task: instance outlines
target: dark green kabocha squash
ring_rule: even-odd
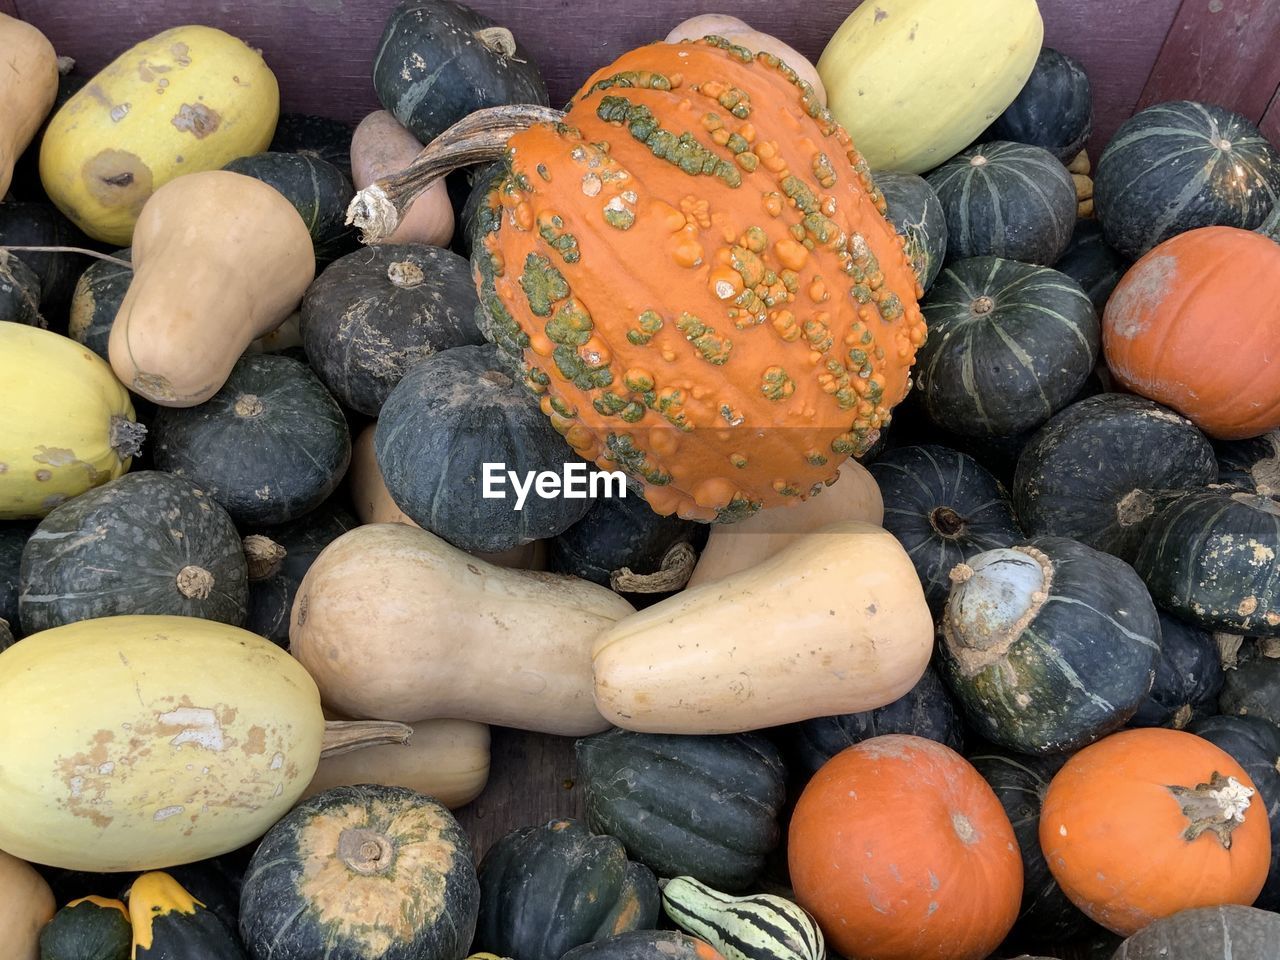
[[[326,260],[342,254],[355,247],[357,242],[353,229],[345,224],[346,211],[355,193],[349,174],[325,159],[301,153],[272,151],[235,159],[225,165],[224,169],[260,180],[275,188],[295,207],[309,230],[317,259]]]
[[[899,234],[906,239],[906,252],[923,289],[928,292],[945,260],[948,247],[947,223],[942,206],[934,189],[924,178],[913,174],[884,172],[875,174],[874,180],[886,199],[887,217]]]
[[[1186,910],[1157,920],[1122,942],[1111,960],[1272,960],[1276,955],[1276,946],[1280,941],[1280,915],[1254,907],[1230,904]]]
[[[22,635],[19,618],[19,606],[21,559],[27,540],[35,525],[26,521],[0,522],[0,620],[6,621],[13,635],[17,637]]]
[[[1148,107],[1124,122],[1102,153],[1093,176],[1095,208],[1109,245],[1134,261],[1164,240],[1199,227],[1222,224],[1251,230],[1260,226],[1280,196],[1280,155],[1245,116],[1219,106],[1191,101],[1173,101]]]
[[[344,475],[350,459],[350,433],[342,409],[311,370],[299,361],[278,354],[245,355],[237,362],[223,387],[209,401],[192,408],[159,408],[151,428],[150,447],[156,468],[187,477],[210,493],[239,523],[284,523],[318,506],[332,493]]]
[[[549,98],[537,66],[527,50],[519,45],[511,31],[471,8],[453,0],[403,0],[391,12],[373,60],[373,85],[382,105],[425,145],[454,123],[481,108],[512,104],[549,104]]]
[[[458,211],[457,217],[459,228],[454,231],[453,245],[456,251],[466,258],[471,257],[477,230],[481,222],[480,215],[482,208],[487,209],[488,199],[491,193],[505,177],[504,161],[496,161],[491,164],[455,172],[449,176],[464,178],[456,181],[466,186],[465,199]]]
[[[1086,917],[1065,895],[1053,877],[1041,849],[1039,838],[1039,821],[1045,794],[1053,777],[1065,762],[1066,756],[1032,757],[984,747],[970,754],[968,760],[993,789],[1013,827],[1023,861],[1023,890],[1022,903],[1014,935],[1029,943],[1057,945],[1076,938],[1091,925]]]
[[[469,839],[449,810],[435,800],[403,787],[367,785],[334,787],[303,801],[268,831],[250,860],[241,891],[240,934],[254,960],[457,960],[466,955],[476,927],[480,893]]]
[[[988,130],[985,139],[1009,141],[1043,147],[1065,164],[1074,159],[1085,146],[1091,133],[1093,112],[1091,85],[1083,66],[1073,58],[1049,47],[1043,47],[1032,71],[1018,96]]]
[[[659,916],[660,899],[656,878],[648,867],[629,860],[621,842],[610,836],[592,834],[581,821],[561,819],[536,827],[519,828],[500,839],[486,854],[479,870],[481,906],[473,949],[520,960],[556,960],[573,947],[631,930],[653,929]]]
[[[95,259],[80,276],[75,286],[70,306],[68,335],[109,362],[108,347],[111,329],[120,306],[132,280],[133,268],[106,260]],[[131,259],[130,247],[112,252],[113,257],[127,261]]]
[[[1160,610],[1161,648],[1157,657],[1155,677],[1151,691],[1128,724],[1134,727],[1165,727],[1183,729],[1194,720],[1216,714],[1224,679],[1219,650],[1212,634]]]
[[[865,712],[816,718],[797,723],[783,730],[789,768],[798,779],[808,780],[832,757],[848,747],[874,737],[891,734],[906,734],[933,740],[960,752],[963,747],[963,736],[960,718],[946,688],[933,668],[928,667],[916,685],[907,694],[890,704]]]
[[[175,880],[207,909],[216,914],[231,931],[238,931],[240,881],[250,853],[242,850],[226,855],[166,868],[165,872]]]
[[[937,614],[945,603],[950,590],[949,573],[955,565],[984,550],[1011,546],[1022,538],[1008,496],[998,480],[968,455],[940,446],[925,445],[893,448],[867,467],[880,488],[885,505],[883,526],[903,544],[919,575],[931,608]]]
[[[1038,537],[1015,547],[984,552],[952,571],[953,587],[942,622],[941,670],[970,726],[992,743],[1021,753],[1046,754],[1075,749],[1123,726],[1151,691],[1160,639],[1159,617],[1143,583],[1126,563],[1076,541],[1059,537]]]
[[[1216,487],[1190,493],[1164,508],[1153,520],[1134,562],[1156,602],[1169,611],[1208,630],[1269,637],[1280,637],[1280,499]]]
[[[412,365],[451,347],[485,342],[474,320],[479,304],[468,261],[450,251],[423,244],[391,244],[366,247],[332,262],[308,288],[301,306],[301,331],[308,360],[326,386],[346,407],[375,418],[392,390]]]
[[[1005,141],[994,141],[970,148],[932,171],[926,179],[937,194],[945,214],[948,232],[947,260],[954,261],[976,257],[993,256],[1051,267],[1069,245],[1077,216],[1077,197],[1074,181],[1060,159],[1041,147]]]
[[[1261,718],[1280,727],[1280,652],[1274,640],[1245,639],[1235,654],[1230,668],[1224,671],[1223,685],[1218,704],[1220,714]]]
[[[245,625],[250,631],[283,647],[287,647],[292,606],[300,583],[317,556],[333,540],[358,525],[358,521],[332,497],[319,507],[290,522],[279,525],[245,525],[245,552],[249,559],[249,591],[248,614]]]
[[[1085,291],[1100,316],[1111,294],[1128,268],[1128,262],[1106,242],[1100,223],[1095,219],[1078,219],[1071,241],[1066,250],[1054,265],[1055,269],[1077,281]]]
[[[1218,464],[1218,481],[1239,490],[1274,497],[1280,497],[1280,430],[1274,430],[1262,436],[1238,441],[1220,441],[1215,444],[1215,452]]]
[[[993,257],[980,257],[948,265],[921,304],[930,334],[918,354],[914,377],[925,414],[942,428],[963,436],[1009,437],[1039,425],[1071,401],[1086,383],[1099,356],[1100,326],[1095,309],[1078,283],[1055,270]]]
[[[350,150],[354,129],[346,123],[327,117],[283,112],[279,117],[273,138],[268,148],[271,152],[289,152],[326,161],[336,167],[350,180],[351,174]]]
[[[1232,756],[1243,768],[1256,788],[1267,812],[1272,837],[1271,868],[1265,885],[1254,905],[1267,910],[1280,910],[1280,727],[1263,718],[1251,716],[1209,716],[1192,722],[1188,731],[1208,740]]]
[[[786,770],[777,748],[761,735],[695,736],[644,734],[616,729],[576,741],[577,769],[584,788],[588,825],[595,831],[619,838],[631,857],[649,866],[659,877],[692,876],[720,890],[739,891],[751,884],[763,871],[766,857],[777,845],[780,834],[777,818],[785,797]]]
[[[565,953],[561,960],[726,960],[703,940],[678,931],[666,930],[636,930],[584,944]]]
[[[27,263],[16,254],[6,250],[0,250],[0,321],[11,322],[44,328],[48,325],[40,311],[41,284],[39,278]]]
[[[239,534],[227,513],[209,494],[185,478],[158,471],[131,472],[57,506],[39,524],[24,548],[19,606],[25,634],[83,620],[108,616],[146,614],[200,617],[240,626],[245,623],[248,598],[247,566]]]
[[[1030,535],[1051,535],[1073,538],[1132,563],[1156,513],[1189,491],[1215,481],[1217,466],[1210,443],[1192,423],[1170,409],[1138,396],[1110,393],[1088,398],[1059,412],[1037,432],[1020,454],[1014,482],[1013,503],[1022,528]]]
[[[28,202],[7,199],[0,207],[0,247],[19,246],[41,246],[85,248],[93,243],[55,207],[47,202]],[[65,320],[76,281],[92,261],[88,256],[71,252],[35,251],[21,251],[19,255],[41,280],[40,300],[42,313],[49,328],[59,332],[65,331]]]
[[[15,643],[17,639],[14,635],[13,630],[7,620],[0,619],[0,652],[7,649]]]
[[[91,896],[72,901],[60,909],[41,931],[39,937],[39,960],[129,960],[132,942],[132,929],[127,908],[122,902],[98,896]]]
[[[467,551],[500,552],[534,540],[554,537],[581,519],[592,504],[587,477],[591,468],[576,459],[524,386],[513,378],[496,345],[455,347],[433,355],[411,369],[387,398],[377,422],[374,443],[378,466],[392,499],[414,522]],[[582,465],[581,475],[572,486],[584,496],[545,496],[527,487],[523,502],[504,471],[484,464],[503,464],[523,484],[530,475],[549,471],[561,476],[572,461]]]
[[[134,945],[131,960],[250,960],[235,934],[216,913],[205,906],[168,873],[156,871],[142,874],[130,887],[127,898],[133,929]]]

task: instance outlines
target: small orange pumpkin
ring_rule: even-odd
[[[945,745],[915,736],[889,735],[869,739],[836,755],[819,770],[800,796],[789,827],[788,854],[791,879],[798,902],[815,916],[831,944],[842,955],[855,960],[982,960],[1006,937],[1019,912],[1023,881],[1022,861],[1011,824],[990,786],[966,760]]]
[[[1266,809],[1248,775],[1232,757],[1207,740],[1185,732],[1154,727],[1119,732],[1081,750],[1057,773],[1046,792],[1040,820],[1040,843],[1050,870],[1065,894],[1094,921],[1126,937],[1157,919],[1191,908],[1224,904],[1251,905],[1261,891],[1270,867],[1271,839]]]
[[[1257,436],[1280,426],[1280,360],[1275,348],[1280,339],[1280,244],[1261,234],[1231,227],[1205,227],[1174,236],[1145,254],[1125,275],[1106,304],[1103,323],[1103,347],[1108,366],[1124,387],[1181,412],[1214,439],[1238,439]]]

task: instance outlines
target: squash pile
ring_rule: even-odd
[[[999,960],[1019,954],[1196,960],[1273,955],[1280,938],[1280,229],[1280,153],[1248,119],[1218,104],[1176,100],[1139,111],[1090,162],[1094,93],[1080,59],[1048,46],[1037,0],[884,0],[858,5],[819,52],[720,13],[691,17],[597,70],[555,111],[536,57],[508,27],[456,0],[400,0],[368,66],[379,109],[352,121],[284,113],[272,65],[234,33],[194,23],[142,38],[94,76],[76,73],[35,26],[0,14],[0,185],[0,379],[0,942],[14,960]],[[521,753],[572,756],[573,771],[537,771]]]

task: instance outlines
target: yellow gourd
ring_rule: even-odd
[[[278,83],[259,52],[233,36],[212,27],[191,25],[169,29],[130,48],[90,80],[53,117],[41,143],[40,172],[46,192],[61,211],[91,237],[118,246],[129,246],[135,222],[149,196],[162,185],[180,175],[220,168],[230,160],[264,151],[272,140],[279,112]]]
[[[8,192],[16,161],[29,144],[54,104],[58,87],[58,69],[55,51],[48,39],[36,27],[10,16],[0,14],[0,54],[7,68],[0,73],[0,198]]]
[[[87,348],[67,338],[45,330],[11,322],[0,322],[0,453],[0,520],[43,517],[58,504],[125,473],[140,447],[145,428],[136,423],[131,399],[108,365]]]

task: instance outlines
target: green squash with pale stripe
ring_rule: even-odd
[[[948,227],[941,203],[936,193],[925,179],[917,175],[904,173],[878,172],[874,174],[874,182],[884,196],[887,208],[886,217],[906,242],[905,250],[922,288],[927,292],[932,285],[945,260],[948,244]]]
[[[719,892],[688,875],[669,879],[662,888],[663,907],[668,917],[680,928],[708,942],[727,960],[823,960],[826,954],[823,934],[815,919],[798,904],[779,896],[768,894],[733,896]]]
[[[1252,230],[1260,226],[1280,198],[1280,155],[1245,116],[1222,107],[1191,101],[1175,101],[1148,107],[1125,122],[1102,153],[1094,175],[1094,205],[1109,244],[1134,261],[1165,240],[1193,229],[1216,225]]]

